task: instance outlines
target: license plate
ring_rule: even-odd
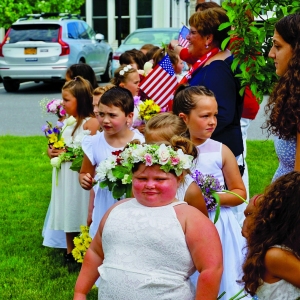
[[[24,48],[24,54],[27,55],[33,55],[37,54],[37,48]]]

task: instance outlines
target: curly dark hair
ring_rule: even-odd
[[[248,251],[243,266],[243,270],[244,274],[242,279],[245,284],[245,290],[253,296],[261,284],[265,269],[264,264],[265,255],[269,248],[275,245],[283,245],[290,248],[296,255],[300,256],[300,203],[299,199],[300,195],[300,172],[294,171],[280,177],[269,186],[266,189],[260,200],[256,205],[257,207],[253,214],[253,219],[249,228],[249,236],[247,240]]]
[[[287,140],[296,137],[298,131],[300,133],[300,62],[299,58],[300,54],[300,13],[289,15],[276,22],[275,28],[278,33],[283,39],[286,42],[291,45],[293,52],[292,58],[289,61],[287,70],[280,78],[269,98],[268,102],[265,108],[265,113],[269,116],[262,128],[267,129],[269,135],[274,134],[279,136],[279,137]]]

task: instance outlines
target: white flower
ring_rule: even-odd
[[[122,69],[119,73],[122,77],[125,73]]]
[[[131,65],[127,65],[127,67],[129,70],[133,68],[132,67]]]
[[[169,150],[165,144],[161,144],[158,150],[159,163],[162,165],[165,165],[168,161],[170,158],[170,154]]]
[[[70,116],[66,121],[66,126],[70,126],[76,123],[76,118],[75,118],[72,116]]]
[[[130,70],[126,67],[123,68],[123,70],[126,72]]]
[[[125,174],[122,180],[122,184],[127,184],[131,183],[131,179],[129,175],[127,174]]]
[[[148,61],[148,63],[147,61],[144,65],[144,71],[146,75],[152,70],[153,64],[154,63],[152,63]]]
[[[61,163],[61,159],[59,157],[55,157],[50,160],[50,164],[51,164],[53,168],[60,168]]]
[[[107,179],[108,177],[109,181],[114,182],[118,179],[117,178],[113,176],[113,174],[111,170],[110,169],[107,173]]]
[[[193,157],[191,155],[187,155],[183,153],[182,149],[178,149],[177,152],[178,156],[180,160],[180,164],[179,162],[181,168],[184,169],[189,169],[192,165]]]
[[[141,145],[137,145],[137,148],[135,149],[133,149],[131,157],[133,163],[136,163],[142,161],[142,159],[146,153],[147,151],[147,149]]]

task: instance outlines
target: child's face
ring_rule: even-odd
[[[72,115],[73,116],[76,118],[77,116],[77,99],[68,91],[70,90],[62,90],[63,106],[67,114],[70,116]]]
[[[100,125],[106,134],[111,135],[117,134],[118,133],[127,128],[128,128],[127,124],[131,124],[132,122],[133,113],[129,113],[126,117],[124,112],[118,107],[111,105],[113,106],[107,106],[101,103],[99,105],[99,118],[98,118]]]
[[[138,72],[133,72],[127,75],[125,82],[121,83],[120,86],[127,89],[131,92],[133,96],[137,96],[139,92],[139,88],[140,78]]]
[[[178,62],[176,63],[178,64],[173,65],[175,73],[177,74],[181,74],[184,67],[184,63],[180,58]]]
[[[253,218],[253,212],[254,212],[256,208],[254,204],[254,199],[256,199],[258,199],[258,196],[256,195],[250,199],[248,204],[244,212],[245,218],[242,228],[242,235],[247,239],[249,235],[249,232],[250,228]],[[256,205],[257,200],[255,202]]]
[[[165,172],[160,169],[161,165],[155,165],[147,167],[143,164],[141,164],[138,169],[133,175],[133,180],[132,184],[134,197],[138,200],[138,202],[146,206],[153,207],[162,206],[166,205],[170,203],[174,200],[176,193],[178,187],[180,183],[181,177],[176,177],[174,174]]]
[[[217,125],[217,119],[216,117],[218,112],[218,108],[216,100],[214,97],[204,96],[194,96],[196,101],[196,105],[194,109],[192,109],[189,115],[182,113],[178,114],[183,120],[187,126],[189,130],[190,135],[192,142],[198,145],[202,144],[209,138],[210,138]]]
[[[95,115],[99,122],[99,109],[98,104],[100,99],[102,95],[93,95],[93,111]]]

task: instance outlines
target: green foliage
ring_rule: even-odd
[[[80,13],[80,8],[85,2],[85,0],[67,0],[63,1],[59,0],[49,0],[45,1],[25,0],[20,1],[10,0],[1,0],[0,7],[0,27],[7,29],[10,27],[13,22],[27,14],[46,12],[60,12],[64,13],[69,12],[73,14],[77,14]]]
[[[274,30],[274,26],[277,21],[286,15],[298,12],[300,12],[300,1],[283,0],[279,1],[273,0],[225,0],[222,5],[227,12],[229,19],[228,23],[222,25],[222,29],[231,26],[230,35],[235,37],[235,41],[231,45],[234,56],[234,61],[232,66],[233,72],[239,65],[241,73],[237,75],[241,81],[242,87],[249,85],[253,93],[257,96],[259,103],[263,100],[263,95],[270,93],[277,78],[273,60],[268,57],[268,54],[272,45],[272,38]],[[246,12],[251,11],[256,21],[250,23]],[[221,46],[225,49],[225,42]]]

